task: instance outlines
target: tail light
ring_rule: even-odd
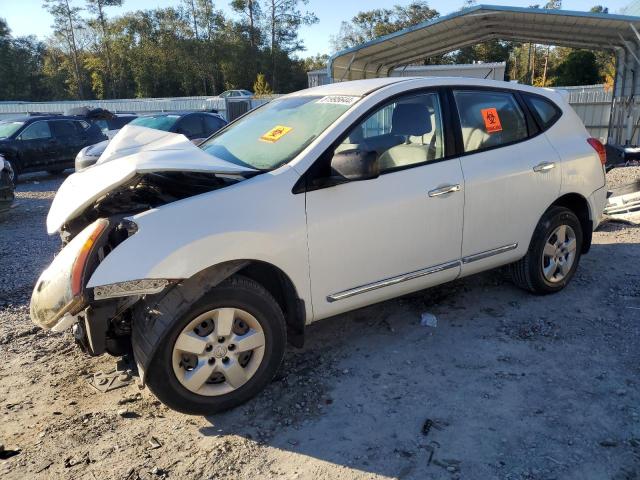
[[[594,138],[589,138],[587,141],[594,149],[598,154],[600,159],[600,161],[603,166],[606,164],[607,160],[606,149],[605,147],[598,139]]]

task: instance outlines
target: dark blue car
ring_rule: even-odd
[[[32,116],[0,121],[0,154],[10,163],[13,170],[15,179],[21,174],[29,172],[46,171],[53,173],[58,173],[67,168],[73,167],[76,154],[84,147],[97,143],[106,139],[100,128],[84,119],[57,115],[49,116]]]

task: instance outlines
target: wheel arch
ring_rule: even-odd
[[[583,238],[581,253],[587,253],[590,249],[592,241],[593,227],[592,215],[589,203],[585,197],[577,193],[568,193],[561,196],[550,205],[549,208],[556,206],[564,207],[570,210],[576,215],[580,222],[582,228]]]
[[[274,265],[263,261],[246,259],[225,262],[208,267],[189,278],[158,294],[148,296],[144,302],[140,302],[135,310],[132,332],[132,344],[134,356],[140,368],[141,378],[158,347],[159,341],[170,326],[173,319],[186,311],[192,303],[221,282],[235,274],[241,274],[261,284],[274,298],[281,308],[285,318],[289,343],[297,347],[303,347],[306,315],[305,302],[299,298],[295,286],[286,273]],[[169,317],[159,313],[167,310],[165,305],[170,305],[173,315]]]

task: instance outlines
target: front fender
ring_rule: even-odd
[[[301,299],[311,304],[309,282],[304,195],[293,195],[290,190],[298,176],[294,169],[284,168],[279,171],[264,174],[230,187],[182,200],[130,217],[138,226],[137,232],[120,244],[104,258],[89,280],[87,288],[141,279],[187,279],[212,266],[231,261],[251,259],[272,264],[288,275]]]

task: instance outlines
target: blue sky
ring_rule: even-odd
[[[308,51],[302,53],[303,56],[319,53],[330,53],[329,37],[337,33],[342,20],[347,20],[354,16],[358,11],[390,6],[394,4],[409,4],[410,0],[363,0],[359,1],[339,0],[310,0],[307,8],[319,16],[319,23],[310,27],[304,27],[300,32]],[[51,17],[42,7],[42,0],[0,0],[0,16],[6,19],[14,35],[35,35],[43,39],[50,33]],[[563,9],[586,11],[594,5],[601,4],[608,7],[611,13],[616,13],[632,0],[563,0]],[[180,0],[124,0],[123,8],[109,8],[110,16],[127,11],[179,5]],[[430,7],[434,8],[444,15],[460,8],[464,0],[434,0],[429,2]],[[547,0],[506,0],[484,0],[477,3],[526,7],[532,4],[544,4]],[[217,7],[229,12],[228,0],[216,2]],[[84,0],[71,0],[78,6],[84,6]]]

